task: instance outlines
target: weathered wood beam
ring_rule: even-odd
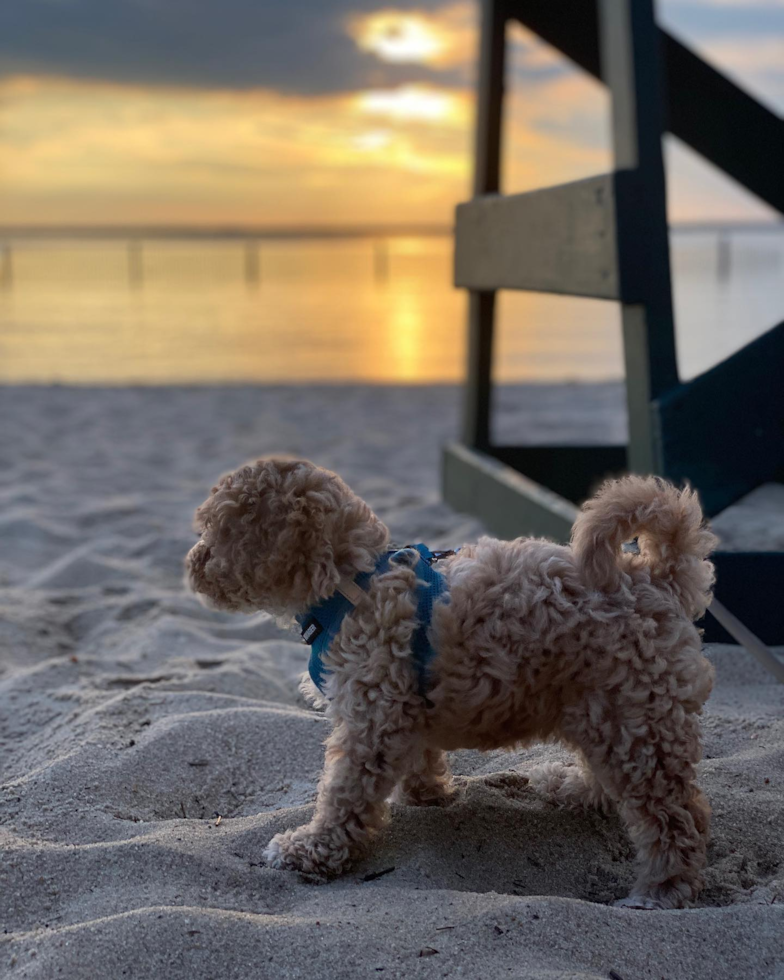
[[[784,389],[776,375],[776,366],[784,365],[784,326],[783,322],[704,374],[664,394],[653,406],[659,436],[663,475],[676,482],[688,481],[699,490],[706,513],[714,516],[762,483],[784,480]]]
[[[490,443],[490,427],[495,296],[495,291],[469,293],[469,298],[466,376],[464,391],[462,437],[466,444],[481,449],[487,448]]]
[[[613,175],[603,175],[567,184],[509,196],[489,195],[458,205],[456,213],[455,248],[455,285],[473,290],[523,289],[588,296],[607,299],[619,299],[618,263],[616,253]]]
[[[567,541],[577,512],[573,504],[506,465],[491,456],[457,443],[451,443],[444,446],[442,472],[444,498],[454,509],[477,516],[489,530],[503,538],[513,539],[525,535],[544,535],[559,541]]]
[[[475,147],[474,196],[498,192],[500,184],[502,121],[506,47],[507,0],[485,0],[482,4],[481,44],[479,62]],[[467,364],[463,414],[463,439],[469,445],[484,449],[490,442],[490,427],[495,294],[493,289],[483,292],[474,290],[469,297]]]
[[[637,474],[661,471],[650,400],[679,383],[670,275],[665,178],[662,145],[666,93],[662,75],[659,37],[653,13],[653,0],[598,0],[602,76],[611,93],[614,167],[616,171],[616,218],[617,250],[622,298],[621,316],[623,332],[629,438],[628,465]]]

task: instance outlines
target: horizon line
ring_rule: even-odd
[[[0,225],[0,239],[26,238],[163,239],[200,239],[257,240],[352,238],[439,237],[452,237],[455,226],[436,223],[419,224],[317,225],[275,225],[267,226],[162,224],[145,224],[51,225]],[[695,232],[724,231],[779,231],[784,229],[784,219],[749,221],[687,221],[670,223],[670,230]]]

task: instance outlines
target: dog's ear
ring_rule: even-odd
[[[282,546],[288,550],[288,557],[298,580],[297,585],[311,592],[311,601],[318,601],[332,594],[340,581],[342,574],[338,567],[330,528],[333,516],[319,493],[310,492],[297,499],[286,519],[288,526],[278,541],[278,547]]]
[[[338,569],[342,575],[373,571],[380,553],[387,548],[389,540],[389,530],[365,502],[346,487],[346,496],[336,517],[336,528],[333,535],[335,558]]]
[[[249,507],[252,506],[252,470],[250,466],[245,466],[235,472],[224,474],[210,490],[210,494],[202,504],[198,506],[194,514],[193,529],[200,535],[210,528],[217,532],[229,525],[236,518],[246,518]]]
[[[310,556],[309,573],[311,586],[317,600],[322,600],[334,592],[342,577],[335,561],[332,547],[326,546]]]
[[[379,554],[387,545],[389,532],[364,501],[353,493],[345,483],[334,474],[311,466],[303,472],[295,475],[288,482],[285,507],[281,517],[281,528],[275,545],[281,569],[288,563],[293,576],[291,583],[293,594],[302,595],[307,580],[312,601],[318,601],[332,594],[343,577],[353,577],[359,572],[370,572],[375,568]]]

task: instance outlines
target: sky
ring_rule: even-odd
[[[217,226],[325,226],[452,223],[455,204],[470,195],[478,9],[474,0],[184,0],[13,0],[0,5],[0,225],[155,224]],[[509,31],[511,50],[504,130],[503,191],[514,192],[584,177],[610,170],[608,103],[603,87],[517,25]],[[660,23],[779,114],[784,114],[784,0],[659,0]],[[771,211],[670,137],[666,147],[670,220],[755,220],[772,217]]]

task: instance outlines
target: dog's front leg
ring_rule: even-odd
[[[383,825],[388,809],[385,801],[405,770],[405,763],[412,746],[412,732],[404,729],[393,730],[378,738],[360,740],[347,724],[340,724],[327,742],[327,767],[320,783],[315,813],[310,824],[275,835],[265,851],[264,857],[269,867],[326,875],[340,874]]]
[[[270,867],[330,875],[339,874],[382,826],[387,812],[386,799],[406,771],[410,758],[417,753],[424,703],[416,691],[417,680],[410,656],[411,636],[416,625],[415,608],[411,598],[417,579],[410,567],[401,564],[374,580],[365,603],[345,625],[330,659],[334,672],[330,711],[337,724],[327,743],[326,768],[319,787],[314,817],[308,825],[276,835],[263,855]]]

